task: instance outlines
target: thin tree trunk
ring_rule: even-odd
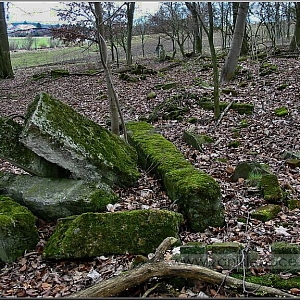
[[[107,47],[104,38],[103,39],[104,34],[103,17],[102,6],[100,2],[94,2],[97,30],[99,50],[101,61],[104,71],[107,85],[109,101],[110,105],[111,125],[111,131],[117,135],[120,135],[119,128],[119,115],[123,126],[124,136],[125,141],[127,142],[127,134],[125,125],[122,113],[120,107],[118,99],[113,82],[111,73],[108,62],[107,55]]]
[[[10,55],[8,38],[6,21],[5,19],[5,15],[4,2],[0,2],[0,78],[13,78],[14,76],[12,68]]]
[[[249,6],[249,2],[240,2],[238,12],[235,28],[232,42],[230,50],[227,58],[223,68],[221,74],[220,82],[222,83],[225,81],[230,81],[234,76],[238,60],[240,54],[245,30],[246,18]]]
[[[297,48],[300,48],[300,2],[295,2],[296,16],[296,22],[295,26],[294,33],[292,40],[290,44],[290,50],[293,51],[297,50]]]
[[[127,17],[128,21],[127,30],[127,35],[126,60],[128,66],[132,64],[132,53],[131,49],[132,39],[132,35],[133,21],[135,6],[135,2],[128,2],[126,3],[127,7]]]

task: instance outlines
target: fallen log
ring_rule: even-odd
[[[232,288],[236,290],[241,290],[248,293],[258,294],[268,296],[293,297],[293,295],[272,287],[263,286],[231,277],[202,266],[180,263],[172,261],[160,261],[162,250],[173,244],[175,240],[174,238],[166,238],[160,246],[158,247],[159,251],[156,251],[156,255],[148,262],[136,268],[104,281],[98,283],[86,289],[71,295],[72,298],[106,297],[115,296],[127,290],[128,289],[146,282],[153,277],[157,277],[161,278],[166,277],[180,277],[188,279],[197,279],[209,283],[222,285],[228,288]]]

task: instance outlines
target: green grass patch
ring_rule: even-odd
[[[13,68],[32,67],[47,64],[53,63],[57,63],[69,60],[82,58],[87,55],[84,52],[84,48],[78,47],[72,47],[68,48],[60,48],[48,50],[27,51],[25,52],[11,52],[11,59]]]

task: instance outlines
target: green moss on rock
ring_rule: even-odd
[[[58,166],[57,165],[46,160],[24,146],[19,140],[23,127],[18,123],[11,119],[0,117],[0,156],[14,165],[20,168],[33,175],[44,177],[69,177],[69,172]]]
[[[261,186],[265,200],[271,203],[280,203],[283,199],[283,193],[281,188],[279,184],[277,176],[273,174],[264,174],[262,177],[261,182]]]
[[[272,219],[281,211],[281,207],[278,205],[273,204],[269,204],[260,207],[254,210],[251,214],[252,217],[263,222],[264,222],[268,221]]]
[[[109,186],[100,183],[88,182],[81,180],[49,178],[42,178],[35,176],[10,174],[5,176],[0,177],[0,187],[3,193],[11,196],[20,204],[25,206],[38,217],[48,221],[55,221],[59,218],[77,214],[81,214],[85,212],[101,212],[105,211],[107,205],[116,203],[119,199]]]
[[[20,205],[14,201],[9,197],[0,195],[0,260],[6,262],[11,262],[15,260],[20,256],[27,250],[34,250],[38,241],[38,233],[37,229],[35,225],[35,217],[27,208]]]
[[[287,205],[290,210],[294,210],[295,209],[300,208],[300,200],[296,199],[289,199],[291,200],[287,200]]]
[[[127,186],[135,183],[139,175],[136,164],[137,160],[137,155],[134,149],[116,135],[78,113],[71,107],[57,100],[45,93],[40,93],[29,106],[27,112],[25,126],[22,135],[21,141],[40,156],[63,167],[71,172],[75,178],[94,180],[102,180],[110,184],[122,185]]]
[[[183,136],[183,141],[190,145],[196,149],[199,149],[197,150],[202,151],[202,145],[212,143],[213,141],[213,140],[210,136],[201,134],[201,135],[195,133],[191,131],[184,131]]]
[[[222,226],[224,220],[220,188],[213,178],[203,172],[197,170],[185,159],[183,155],[172,143],[156,132],[152,126],[144,122],[131,122],[127,124],[129,136],[129,141],[137,150],[139,157],[139,161],[144,169],[150,169],[160,177],[169,196],[178,203],[180,210],[184,215],[193,231],[202,231],[209,226]]]
[[[80,258],[93,257],[101,255],[118,254],[123,254],[127,253],[134,254],[147,254],[153,252],[166,237],[178,237],[179,226],[183,220],[182,215],[174,212],[162,210],[136,210],[111,213],[88,213],[59,220],[56,230],[50,238],[45,248],[43,255],[45,259]]]
[[[248,115],[252,114],[254,110],[254,106],[253,104],[243,103],[233,103],[230,108],[236,111],[240,114],[244,114]],[[198,103],[199,107],[200,107],[207,110],[212,110],[214,109],[214,105],[213,102],[203,101],[199,101]],[[227,107],[229,103],[225,102],[220,102],[220,111],[223,111]]]

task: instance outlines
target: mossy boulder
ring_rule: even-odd
[[[192,231],[202,231],[211,226],[222,226],[224,222],[223,206],[222,208],[220,187],[212,177],[203,172],[197,170],[188,162],[180,151],[169,141],[161,135],[156,132],[153,126],[145,122],[129,122],[127,125],[129,138],[129,142],[136,148],[139,156],[139,163],[145,169],[150,169],[160,177],[169,197],[178,204],[180,210],[186,219]]]
[[[287,200],[287,205],[290,210],[299,209],[300,209],[300,200],[296,199],[289,199],[291,200]]]
[[[178,85],[177,84],[176,82],[167,82],[169,83],[159,84],[155,86],[156,89],[160,89],[165,90],[174,88]]]
[[[267,62],[263,62],[265,63],[262,63],[259,69],[259,74],[260,76],[264,76],[269,75],[273,73],[277,73],[278,72],[278,68],[277,65],[272,64]]]
[[[102,255],[121,254],[129,253],[132,254],[147,254],[153,252],[166,237],[173,237],[178,238],[178,229],[183,220],[182,214],[164,210],[135,210],[110,213],[87,213],[77,216],[73,216],[68,218],[60,219],[54,233],[50,238],[46,245],[43,255],[45,259],[88,258]]]
[[[43,177],[69,177],[69,172],[55,164],[50,162],[39,156],[35,153],[29,149],[24,146],[19,140],[23,127],[22,125],[11,119],[4,117],[0,117],[0,157],[8,161],[14,165],[22,169],[31,174]]]
[[[189,131],[184,131],[183,136],[183,141],[190,145],[196,149],[200,150],[198,151],[203,151],[203,145],[212,143],[213,141],[213,139],[209,136],[201,134],[197,134],[192,131],[188,130]]]
[[[47,160],[58,165],[67,170],[69,170],[73,177],[77,179],[93,180],[97,181],[101,180],[111,185],[130,186],[135,183],[139,175],[137,168],[137,155],[134,149],[123,141],[121,138],[83,116],[67,105],[45,93],[40,93],[30,105],[29,105],[24,127],[21,137],[21,142],[28,148]]]
[[[177,259],[176,257],[174,258],[181,261],[181,262],[190,264],[194,264],[207,267],[208,263],[208,258],[207,247],[205,243],[197,242],[188,242],[188,243],[180,247],[180,255]]]
[[[286,164],[292,168],[300,167],[300,159],[287,159],[286,162]]]
[[[8,263],[12,262],[19,257],[23,255],[26,250],[34,250],[36,245],[38,241],[38,232],[35,223],[36,220],[34,216],[27,208],[20,205],[14,201],[9,197],[4,196],[0,195],[0,261]]]
[[[237,165],[234,172],[231,177],[231,181],[235,182],[238,181],[239,178],[248,179],[251,175],[252,174],[260,174],[258,175],[267,174],[271,174],[271,172],[269,171],[267,166],[258,162],[252,161],[245,161],[247,162],[242,162]]]
[[[278,273],[279,272],[286,272],[297,273],[299,272],[300,256],[300,246],[297,244],[293,244],[285,242],[275,242],[271,244],[272,262],[272,272]]]
[[[112,191],[110,187],[104,184],[63,178],[43,178],[34,176],[9,174],[2,173],[0,176],[0,190],[3,194],[7,194],[20,204],[26,206],[35,215],[47,221],[55,221],[60,218],[87,212],[101,212],[105,211],[108,204],[114,204],[119,200],[116,194]]]
[[[183,118],[184,114],[188,112],[190,109],[184,102],[184,96],[180,94],[179,94],[166,99],[160,104],[155,107],[149,117],[149,121],[155,121],[159,119],[160,118],[168,120],[170,119],[173,120],[179,120]]]
[[[233,103],[230,108],[231,109],[236,111],[240,114],[244,114],[248,115],[252,114],[254,110],[254,106],[253,104],[243,103]],[[200,100],[199,102],[198,100],[198,106],[206,110],[214,110],[214,103],[210,101],[204,101]],[[220,102],[220,111],[224,111],[225,109],[229,104],[230,103],[224,102]]]
[[[227,242],[221,243],[217,242],[210,245],[209,249],[211,250],[212,261],[214,267],[220,266],[224,269],[230,270],[237,267],[242,261],[242,249],[244,248],[242,244],[234,242]]]
[[[259,220],[263,222],[264,222],[268,221],[272,219],[281,211],[281,207],[278,205],[273,204],[269,204],[260,207],[254,210],[251,214],[252,218]]]
[[[264,198],[264,199],[270,203],[281,203],[283,199],[283,193],[281,188],[279,184],[277,176],[273,174],[263,174],[261,180],[261,187],[263,192]]]
[[[276,115],[276,116],[281,117],[288,115],[289,111],[287,107],[283,106],[284,107],[279,107],[274,110],[274,111]]]

